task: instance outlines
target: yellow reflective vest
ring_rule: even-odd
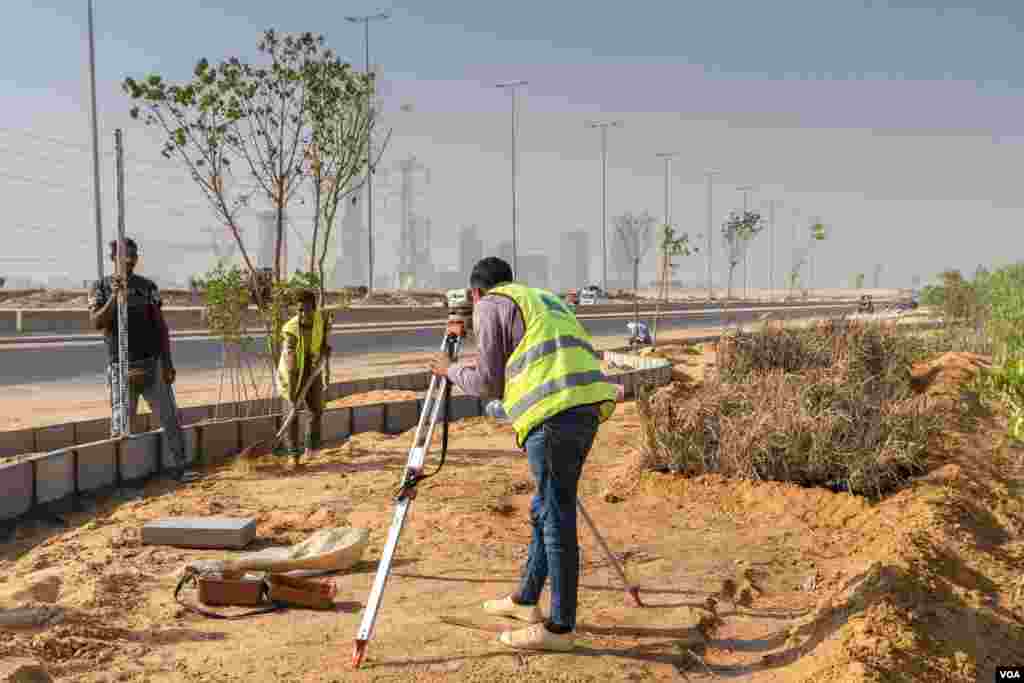
[[[326,323],[325,317],[320,309],[313,312],[313,324],[310,339],[310,349],[305,349],[305,339],[300,326],[300,315],[293,316],[282,328],[282,338],[291,335],[297,337],[298,341],[296,352],[296,360],[297,376],[301,379],[306,368],[306,362],[311,367],[315,366],[319,361],[324,342]],[[286,351],[282,348],[277,375],[279,393],[284,397],[291,397],[289,370],[287,362]],[[326,383],[327,379],[326,373],[322,373],[321,380]]]
[[[590,336],[564,302],[551,292],[510,282],[492,289],[487,293],[509,298],[517,304],[524,322],[525,335],[506,363],[505,386],[502,404],[512,422],[516,436],[517,446],[521,447],[530,431],[552,416],[577,406],[596,405],[602,423],[614,414],[617,391],[616,386],[608,381],[601,369],[599,355],[592,346]]]

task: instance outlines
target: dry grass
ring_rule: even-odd
[[[928,453],[936,447],[950,413],[940,411],[919,392],[911,374],[912,364],[930,356],[935,343],[878,326],[829,322],[814,330],[771,330],[735,336],[722,342],[718,379],[689,394],[678,386],[641,394],[639,406],[644,426],[644,468],[692,475],[715,473],[746,479],[785,481],[807,486],[820,486],[877,498],[902,486],[908,479],[929,470]]]

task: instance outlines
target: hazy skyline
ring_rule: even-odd
[[[674,150],[673,215],[679,228],[692,234],[706,230],[703,169],[716,167],[714,220],[743,202],[736,185],[755,184],[752,203],[776,198],[833,228],[815,260],[816,284],[837,287],[884,261],[883,285],[908,286],[915,273],[927,277],[951,265],[971,274],[979,263],[999,265],[1013,261],[1022,206],[1016,186],[1024,139],[1024,102],[1017,36],[1024,12],[1011,3],[986,2],[987,13],[915,2],[719,2],[637,3],[616,12],[581,3],[494,5],[453,1],[383,4],[394,16],[371,26],[371,59],[384,69],[386,124],[395,130],[384,167],[412,152],[433,171],[422,209],[433,221],[434,260],[455,265],[457,228],[477,223],[487,251],[510,236],[510,101],[493,83],[514,77],[531,81],[520,95],[520,242],[524,253],[558,250],[551,232],[584,229],[591,233],[591,274],[600,272],[600,145],[598,132],[583,127],[586,119],[622,118],[626,126],[609,133],[608,217],[628,210],[663,214],[663,166],[654,153]],[[210,264],[201,228],[216,222],[176,164],[161,159],[151,135],[129,121],[119,81],[156,70],[173,79],[186,76],[198,57],[250,56],[263,29],[322,31],[330,44],[363,68],[363,32],[343,18],[380,9],[367,3],[305,4],[282,11],[278,3],[183,1],[157,19],[148,7],[96,1],[105,239],[113,235],[112,130],[124,126],[130,161],[127,180],[129,231],[143,240],[143,268],[205,270]],[[0,116],[0,148],[9,240],[0,258],[0,271],[13,275],[26,273],[25,259],[40,259],[34,273],[65,273],[76,281],[95,276],[89,143],[85,3],[10,1],[0,50],[9,67],[0,78],[5,107]],[[377,213],[377,272],[393,271],[398,230],[395,211]],[[767,285],[768,233],[752,247],[750,284]],[[791,224],[780,222],[776,237],[776,283],[789,263]],[[159,244],[192,242],[193,250],[160,255]],[[715,234],[715,261],[722,265],[720,239]],[[700,272],[703,262],[699,256],[685,262]],[[653,254],[644,275],[653,276]]]

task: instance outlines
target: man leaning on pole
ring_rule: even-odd
[[[164,430],[173,463],[169,472],[178,481],[196,476],[186,472],[185,443],[172,386],[177,378],[172,359],[169,330],[163,314],[159,289],[154,282],[134,273],[140,253],[134,239],[126,238],[124,242],[127,279],[113,274],[93,283],[88,300],[91,321],[95,329],[103,331],[108,353],[107,377],[112,409],[111,436],[120,436],[118,416],[121,406],[118,370],[119,363],[117,305],[118,293],[124,289],[127,295],[128,421],[132,420],[137,411],[139,397],[143,396]],[[111,260],[117,264],[117,240],[109,243]]]
[[[579,575],[579,552],[576,522],[578,485],[582,470],[601,423],[612,417],[618,388],[606,380],[588,334],[562,300],[552,293],[514,282],[511,267],[503,260],[488,256],[476,264],[469,279],[479,355],[475,362],[450,365],[445,357],[430,364],[433,374],[447,378],[468,395],[500,399],[516,434],[516,446],[525,450],[537,490],[531,504],[532,536],[524,575],[516,593],[484,603],[483,610],[489,614],[523,620],[531,625],[501,634],[500,642],[516,649],[566,651],[574,647]],[[538,606],[544,585],[550,580],[550,610],[546,618]]]

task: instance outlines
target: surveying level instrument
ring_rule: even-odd
[[[416,498],[418,483],[437,474],[444,465],[447,450],[451,392],[451,381],[432,374],[401,483],[395,495],[396,507],[383,552],[354,644],[352,663],[354,668],[359,668],[364,658],[368,643],[372,635],[395,553],[411,502]],[[471,328],[473,308],[472,301],[466,291],[464,296],[449,300],[454,306],[450,305],[446,330],[441,347],[450,362],[457,362],[466,334]],[[428,475],[423,473],[425,459],[443,407],[442,445],[438,467]]]

